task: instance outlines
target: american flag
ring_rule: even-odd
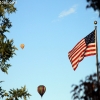
[[[74,70],[76,70],[76,69],[78,66],[79,62],[81,62],[84,58],[85,57],[89,56],[96,55],[96,49],[95,34],[95,30],[93,31],[84,38],[79,42],[78,42],[74,48],[70,51],[68,52],[68,56]]]

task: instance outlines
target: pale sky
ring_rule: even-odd
[[[100,44],[100,19],[97,12],[94,12],[92,8],[90,9],[86,9],[87,2],[84,0],[50,0],[32,0],[28,2],[24,1],[20,1],[16,1],[17,12],[12,14],[12,15],[7,16],[9,17],[11,21],[13,26],[10,30],[10,33],[6,33],[9,39],[14,39],[14,45],[19,49],[16,52],[17,55],[12,58],[8,61],[12,66],[8,71],[8,75],[2,72],[0,74],[1,78],[0,80],[4,81],[6,82],[1,83],[2,88],[8,91],[11,89],[15,88],[20,88],[25,85],[28,90],[28,91],[32,96],[28,100],[72,100],[71,98],[72,94],[70,94],[71,89],[72,91],[71,85],[74,84],[79,84],[80,79],[85,79],[85,75],[86,76],[95,72],[96,72],[96,56],[91,56],[86,58],[81,62],[79,64],[78,68],[74,71],[68,58],[68,53],[77,43],[78,42],[87,35],[94,30],[94,21],[97,20],[98,22],[97,26],[98,42],[98,47]],[[45,85],[46,87],[46,92],[43,97],[42,99],[41,98],[39,94],[37,92],[37,87],[40,85]],[[25,44],[25,48],[23,50],[19,47],[21,43]],[[100,57],[100,53],[99,51],[99,55]],[[100,49],[100,47],[97,48]]]

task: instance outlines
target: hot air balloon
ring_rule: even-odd
[[[43,85],[39,85],[37,88],[38,93],[42,96],[41,97],[43,96],[46,90],[46,87]]]
[[[19,46],[23,49],[24,48],[24,44],[22,44]]]

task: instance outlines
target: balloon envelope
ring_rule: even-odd
[[[46,87],[43,85],[39,85],[37,88],[38,93],[42,96],[41,97],[43,96],[46,90]]]
[[[19,46],[23,49],[24,48],[24,44],[22,44]]]

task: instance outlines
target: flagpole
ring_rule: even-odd
[[[97,25],[96,27],[97,21],[94,21],[95,27],[95,35],[96,47],[96,60],[97,72],[97,79],[99,83],[99,68],[98,55],[98,47],[97,34]]]

